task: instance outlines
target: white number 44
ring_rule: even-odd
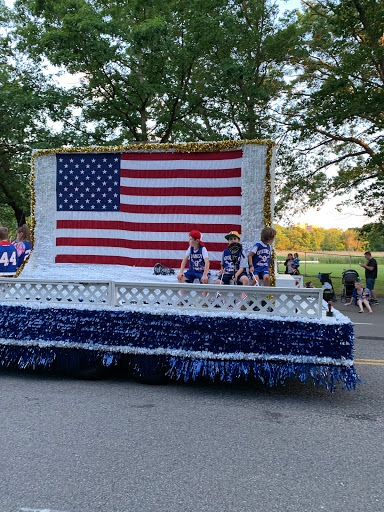
[[[1,257],[0,260],[0,264],[3,264],[5,268],[6,267],[10,264],[15,265],[17,264],[16,256],[16,252],[13,252],[10,258],[8,256],[7,252],[4,252]]]

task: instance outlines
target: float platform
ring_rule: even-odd
[[[322,289],[247,287],[173,283],[169,279],[159,282],[80,281],[17,279],[0,278],[0,366],[5,367],[59,369],[71,371],[86,370],[96,365],[108,367],[128,361],[133,373],[144,378],[163,374],[173,379],[186,381],[207,377],[213,381],[231,382],[240,379],[258,379],[270,386],[296,379],[333,390],[338,384],[347,389],[354,389],[359,379],[353,366],[353,326],[349,319],[334,309],[332,318],[326,315],[328,306],[322,299]]]

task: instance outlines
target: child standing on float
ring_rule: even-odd
[[[273,228],[265,227],[261,232],[260,236],[261,240],[254,245],[248,256],[249,269],[252,277],[252,285],[259,285],[260,278],[261,280],[262,278],[264,286],[270,286],[271,283],[270,278],[270,265],[272,254],[272,249],[271,245],[274,241],[276,236],[276,232]]]
[[[199,279],[200,283],[204,284],[208,284],[210,275],[209,272],[209,259],[207,250],[204,244],[201,240],[201,233],[197,230],[191,230],[189,238],[189,247],[182,261],[180,270],[177,278],[179,283],[193,283],[195,279]],[[189,268],[184,274],[184,269],[189,259]]]
[[[25,224],[18,228],[16,232],[16,239],[13,243],[16,247],[18,258],[18,267],[20,267],[24,261],[28,258],[31,252],[30,231],[27,225]]]

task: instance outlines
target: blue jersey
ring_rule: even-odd
[[[18,258],[18,267],[20,267],[24,261],[28,258],[31,252],[31,245],[29,241],[22,241],[17,243],[16,247]]]
[[[292,262],[293,265],[297,267],[301,266],[300,265],[300,259],[298,258],[294,258]]]
[[[359,294],[358,292],[356,295],[357,299],[360,300],[368,299],[369,301],[370,295],[371,297],[370,290],[367,288],[363,288],[361,293]]]
[[[195,272],[204,272],[205,266],[204,258],[208,257],[208,254],[206,248],[201,246],[200,247],[196,252],[192,246],[190,246],[187,252],[187,255],[189,255],[189,269],[194,271]]]
[[[18,262],[17,253],[16,249],[14,245],[4,241],[0,243],[0,273],[13,273],[16,271]]]
[[[268,270],[270,265],[272,254],[272,250],[270,245],[265,245],[263,242],[259,241],[253,247],[251,251],[254,253],[252,260],[255,272],[259,272],[263,271]]]
[[[242,250],[234,256],[238,259],[234,268],[234,266],[231,255],[229,249],[225,249],[222,256],[222,265],[226,274],[233,274],[237,272],[241,268],[247,268],[247,261],[243,254]]]

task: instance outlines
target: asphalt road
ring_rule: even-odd
[[[354,391],[338,391],[332,393],[296,383],[272,389],[260,385],[244,386],[180,385],[149,386],[118,378],[92,382],[44,375],[0,371],[0,512],[169,512],[178,511],[196,512],[320,511],[379,512],[384,510],[383,475],[383,435],[384,305],[374,306],[374,315],[360,315],[352,305],[349,309],[339,302],[335,305],[356,323],[356,368],[365,382]]]

